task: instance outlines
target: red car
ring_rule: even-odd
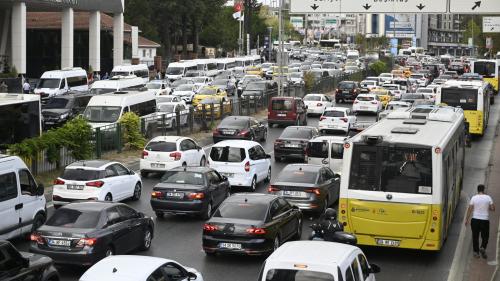
[[[299,126],[303,125],[307,125],[307,107],[301,98],[291,97],[273,97],[269,105],[268,112],[268,124],[271,128],[274,124],[281,125],[295,125]]]

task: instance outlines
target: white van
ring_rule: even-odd
[[[128,92],[116,92],[108,94],[93,96],[89,102],[83,114],[84,118],[87,119],[92,128],[102,127],[116,123],[120,120],[121,116],[127,112],[134,112],[139,116],[144,116],[156,112],[156,106],[157,106],[155,93],[152,91],[132,91]]]
[[[359,52],[360,51],[354,50],[351,50],[347,51],[347,60],[358,60],[360,55]]]
[[[198,64],[192,61],[186,61],[184,62],[178,62],[170,63],[167,68],[166,71],[166,78],[170,81],[174,81],[180,79],[185,76],[186,72],[189,71],[197,71],[198,69]]]
[[[375,274],[381,271],[377,265],[369,264],[367,259],[363,252],[357,247],[349,245],[332,242],[318,241],[295,241],[285,243],[270,255],[263,264],[258,280],[261,281],[278,281],[282,280],[293,281],[328,281],[351,280],[376,281]]]
[[[204,76],[213,77],[219,74],[221,70],[218,70],[217,63],[218,62],[214,59],[198,59],[193,61],[197,64],[197,69],[204,72]]]
[[[223,71],[233,70],[236,66],[236,59],[232,58],[224,58],[222,59],[217,59],[217,66],[218,70]]]
[[[137,77],[133,75],[128,76],[115,76],[108,80],[103,80],[95,81],[92,85],[89,92],[93,95],[98,95],[121,91],[139,90],[140,89],[146,87],[145,83],[143,78]]]
[[[19,157],[15,156],[0,155],[0,218],[0,240],[5,240],[27,234],[35,230],[43,224],[47,216],[46,209],[46,200],[44,196],[44,188],[42,184],[38,185],[25,163]]]
[[[118,76],[129,76],[134,75],[143,79],[144,83],[144,84],[148,82],[149,82],[149,69],[147,65],[145,64],[139,64],[137,65],[123,65],[115,66],[112,71],[111,73],[111,77]]]
[[[306,159],[308,164],[324,165],[330,168],[333,172],[337,174],[341,174],[342,170],[343,157],[344,147],[344,143],[347,137],[331,136],[321,136],[309,141],[306,151]]]
[[[87,74],[85,70],[81,68],[68,68],[68,69],[48,71],[43,73],[35,89],[34,88],[34,93],[40,95],[41,98],[44,99],[59,95],[66,93],[70,91],[88,91],[89,88],[88,83]]]

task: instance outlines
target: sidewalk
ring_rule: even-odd
[[[470,238],[466,243],[470,244],[465,248],[470,248],[467,265],[469,266],[465,270],[464,281],[500,281],[500,272],[497,272],[499,264],[499,240],[500,230],[499,226],[500,212],[500,141],[497,139],[494,144],[490,165],[487,178],[487,193],[492,197],[496,207],[496,212],[490,212],[490,230],[489,243],[487,249],[488,260],[472,257],[472,242]],[[470,226],[466,230],[471,233]],[[498,131],[496,137],[498,139]]]

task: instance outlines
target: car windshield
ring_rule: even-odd
[[[345,117],[345,115],[346,115],[344,111],[328,110],[323,113],[324,118],[325,117]]]
[[[54,214],[49,218],[45,224],[48,226],[57,227],[69,228],[92,229],[96,229],[100,218],[100,211],[88,211],[90,210],[82,211],[69,208],[62,208],[57,210],[56,210]]]
[[[174,96],[160,96],[156,98],[156,100],[158,104],[161,103],[173,102],[173,101],[178,98]]]
[[[214,80],[212,83],[213,85],[226,86],[228,84],[229,80],[227,79],[216,79],[218,80]]]
[[[322,272],[307,270],[283,269],[272,269],[266,272],[266,281],[307,281],[311,280],[318,281],[335,281],[334,277],[331,274]]]
[[[288,138],[307,139],[311,139],[312,137],[312,133],[311,129],[296,127],[287,127],[283,132],[280,137],[281,138]]]
[[[161,181],[161,183],[179,184],[194,185],[204,185],[204,179],[203,174],[198,172],[182,171],[168,171],[162,176]]]
[[[146,86],[148,89],[153,90],[157,89],[161,89],[162,85],[158,83],[147,83]]]
[[[428,93],[432,94],[433,93],[433,89],[427,88],[419,88],[418,90],[417,88],[417,93]]]
[[[340,83],[338,87],[342,89],[352,89],[354,88],[354,84],[352,83]]]
[[[38,83],[37,88],[51,88],[49,89],[55,88],[59,88],[59,86],[61,79],[48,79],[42,78],[44,79],[40,79]]]
[[[272,110],[283,111],[288,111],[292,110],[292,104],[293,104],[292,100],[288,99],[282,99],[278,100],[272,100]]]
[[[112,123],[117,122],[119,118],[121,113],[121,107],[109,106],[88,106],[85,110],[83,115],[86,120],[93,123]]]
[[[321,96],[313,95],[307,95],[304,97],[304,101],[321,101]]]
[[[177,146],[175,142],[152,141],[151,141],[145,148],[146,151],[161,152],[172,152],[177,150]]]
[[[199,83],[205,83],[207,82],[206,78],[202,77],[196,77],[192,79],[194,81],[192,82]]]
[[[220,123],[219,128],[229,127],[246,128],[248,127],[249,119],[244,118],[240,118],[228,117],[230,118],[226,118]]]
[[[213,160],[211,161],[220,162],[241,163],[246,157],[245,149],[243,148],[231,147],[228,146],[224,147],[212,147],[210,154],[210,158]]]
[[[358,96],[356,99],[356,100],[361,101],[373,101],[375,98],[371,96]]]
[[[262,83],[250,83],[246,86],[245,90],[265,90],[266,85]]]
[[[67,104],[68,104],[69,100],[64,98],[51,98],[47,103],[46,105],[42,106],[44,110],[45,109],[62,109],[66,108]]]
[[[300,170],[296,167],[292,167],[294,168],[286,168],[281,172],[276,181],[277,182],[290,182],[302,184],[315,184],[317,183],[318,173],[317,171],[308,171]],[[325,158],[327,157],[329,156],[325,156]]]
[[[411,78],[416,79],[420,79],[424,78],[424,75],[423,75],[414,74],[410,76]]]
[[[177,87],[175,91],[193,91],[193,86],[189,85],[181,85]]]
[[[234,202],[224,202],[217,210],[212,217],[224,218],[249,220],[264,221],[266,218],[268,208],[268,204],[260,203],[240,202],[242,203]]]
[[[117,89],[101,88],[93,88],[90,90],[90,94],[93,95],[100,95],[115,92],[116,90]]]
[[[158,107],[157,111],[159,112],[166,113],[173,113],[175,108],[175,105],[161,105],[161,103]]]
[[[180,67],[168,67],[166,71],[166,74],[169,75],[179,75],[183,74],[184,70],[184,68]]]
[[[174,87],[178,87],[185,84],[192,84],[192,81],[191,80],[183,79],[179,79],[181,80],[177,80],[172,83],[173,88]]]
[[[61,178],[66,180],[83,181],[90,181],[99,179],[102,177],[100,171],[93,170],[79,169],[65,169],[63,173],[60,177]]]
[[[217,90],[212,88],[202,88],[199,92],[200,95],[215,95],[217,94]]]

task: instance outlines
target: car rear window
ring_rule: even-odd
[[[374,97],[364,96],[358,96],[357,99],[359,101],[373,101],[374,99]]]
[[[312,171],[307,171],[295,169],[284,169],[280,174],[278,177],[277,182],[290,182],[302,184],[315,184],[317,180],[318,172]]]
[[[326,142],[311,142],[309,143],[308,144],[308,157],[317,158],[328,158],[328,143]]]
[[[294,128],[288,128],[284,130],[280,137],[281,138],[288,138],[307,139],[311,139],[312,137],[312,132],[310,129],[298,128],[300,129]]]
[[[339,88],[348,89],[352,89],[354,88],[354,84],[352,83],[340,83],[339,86]]]
[[[307,95],[304,99],[304,101],[321,101],[321,96],[317,96]]]
[[[307,281],[311,280],[320,281],[335,281],[334,277],[331,274],[322,272],[306,270],[282,269],[272,269],[267,272],[265,281]]]
[[[292,100],[273,100],[272,103],[272,110],[287,111],[293,110],[292,109],[292,104],[293,104]]]
[[[47,226],[59,227],[70,228],[88,228],[92,229],[97,227],[98,222],[100,218],[100,211],[88,211],[90,210],[83,211],[72,209],[66,208],[62,208],[55,211],[53,216],[48,219],[46,223]]]
[[[258,203],[249,203],[247,202],[243,203],[231,202],[227,202],[222,204],[217,210],[214,214],[214,217],[226,218],[251,220],[264,221],[266,218],[268,208],[268,204]]]
[[[204,178],[202,173],[185,171],[168,171],[162,176],[161,181],[161,183],[179,184],[196,185],[204,185]]]
[[[83,181],[87,181],[96,180],[102,178],[102,174],[101,171],[92,170],[78,169],[65,169],[61,177],[63,179],[68,180]]]
[[[246,153],[244,148],[228,147],[212,147],[210,154],[210,159],[211,157],[212,161],[219,162],[224,162],[239,163],[243,161],[246,157]]]
[[[229,117],[231,118],[226,118],[220,123],[219,127],[229,126],[233,127],[246,128],[248,125],[249,120],[247,119],[237,118],[233,118]]]
[[[160,152],[169,152],[176,151],[177,149],[176,143],[172,142],[151,142],[146,146],[145,150],[149,151]]]
[[[324,117],[345,117],[345,112],[341,111],[336,111],[330,110],[332,111],[325,111],[323,114]]]

